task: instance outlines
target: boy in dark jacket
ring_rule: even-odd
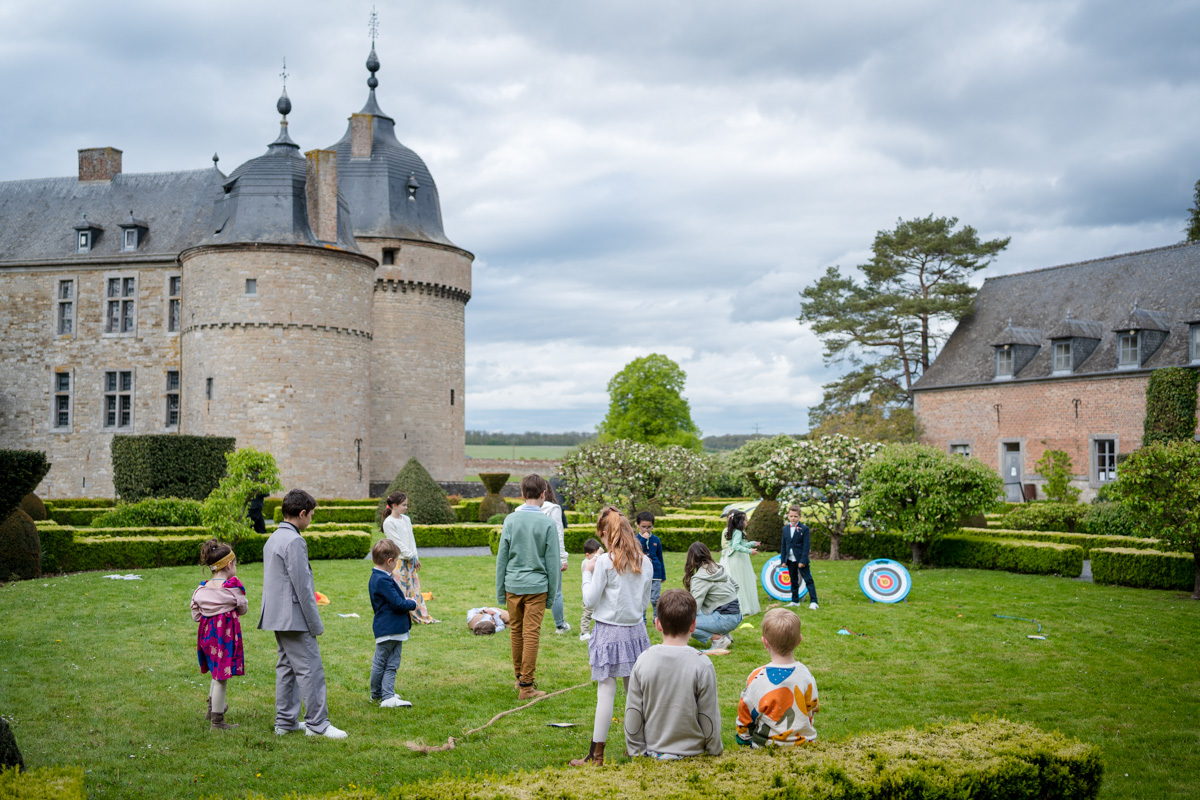
[[[819,609],[815,585],[811,572],[810,558],[811,540],[811,532],[808,526],[801,523],[801,507],[797,505],[790,505],[787,514],[788,523],[784,525],[781,539],[780,556],[788,571],[793,599],[786,605],[794,607],[800,605],[799,592],[799,580],[803,579],[808,591],[810,601],[809,608],[813,610]]]
[[[655,518],[652,512],[644,511],[637,514],[636,521],[639,543],[644,554],[649,557],[653,566],[653,576],[650,601],[655,619],[657,619],[657,606],[661,591],[661,585],[665,577],[665,568],[662,543],[659,537],[653,534],[653,529]]]
[[[369,582],[369,594],[374,612],[373,629],[376,646],[370,677],[371,698],[385,708],[412,706],[411,702],[401,699],[394,691],[395,678],[401,659],[402,643],[408,639],[410,624],[409,612],[416,608],[416,602],[406,598],[392,575],[400,555],[399,547],[391,539],[383,538],[375,544],[371,552],[374,565]]]

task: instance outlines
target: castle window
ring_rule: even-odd
[[[134,228],[127,228],[124,230],[123,243],[123,251],[136,251],[138,244],[138,229]]]
[[[119,224],[123,232],[121,243],[121,249],[126,252],[136,251],[143,240],[145,234],[148,230],[148,225],[145,221],[135,218],[131,209],[128,219]]]
[[[1190,360],[1193,362],[1200,362],[1200,325],[1193,325],[1190,329]]]
[[[165,408],[165,427],[170,428],[177,428],[179,424],[180,398],[179,392],[180,382],[178,370],[167,370],[166,375]]]
[[[1013,375],[1014,359],[1014,353],[1009,347],[999,347],[996,349],[995,362],[995,376],[998,378],[1011,378]]]
[[[56,299],[57,303],[56,314],[56,327],[58,335],[72,335],[74,331],[74,307],[75,284],[74,279],[65,279],[57,281]]]
[[[1053,352],[1053,366],[1052,368],[1054,373],[1068,373],[1072,371],[1072,349],[1070,341],[1066,342],[1055,342]]]
[[[107,429],[132,429],[132,413],[133,375],[132,371],[105,371],[104,376],[104,414],[103,427]]]
[[[1140,367],[1138,347],[1138,334],[1134,332],[1133,332],[1118,335],[1118,367]]]
[[[77,248],[77,253],[86,253],[90,252],[92,241],[92,231],[78,231]]]
[[[256,279],[245,279],[245,295],[257,295],[257,283]]]
[[[455,402],[455,391],[454,389],[450,389],[450,405],[453,406]]]
[[[52,423],[52,428],[63,433],[71,430],[72,414],[72,377],[70,371],[55,371],[54,376],[54,403]]]
[[[964,457],[971,457],[971,445],[968,443],[951,443],[949,449],[950,453],[953,455],[958,455]]]
[[[131,335],[136,333],[136,307],[137,281],[136,277],[119,276],[106,278],[106,299],[105,334]]]
[[[211,376],[206,379],[206,400],[213,400],[213,386],[214,380]]]
[[[382,265],[394,265],[395,263],[396,250],[393,248],[385,248],[382,252]]]
[[[1093,438],[1092,442],[1093,456],[1093,480],[1095,484],[1103,484],[1117,479],[1117,442],[1115,438]]]
[[[167,277],[167,332],[178,332],[180,328],[181,306],[181,275],[172,275]]]

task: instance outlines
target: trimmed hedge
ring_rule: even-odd
[[[1051,542],[1008,540],[991,538],[992,530],[986,529],[987,535],[973,536],[958,534],[941,537],[931,544],[927,553],[929,563],[939,566],[997,570],[1033,574],[1052,574],[1075,577],[1081,574],[1084,550],[1081,546]],[[911,562],[911,547],[898,533],[870,533],[858,532],[842,536],[842,552],[855,558],[868,560],[887,558],[902,562]]]
[[[1192,554],[1163,552],[1155,550],[1142,550],[1124,547],[1095,548],[1091,552],[1091,566],[1094,582],[1133,587],[1192,591],[1196,582],[1196,565]]]
[[[120,505],[111,510],[92,519],[89,526],[97,528],[128,527],[159,527],[198,526],[203,524],[201,516],[201,502],[191,499],[169,498],[148,498],[136,503]]]
[[[476,523],[472,525],[463,524],[451,525],[413,525],[413,532],[418,547],[468,547],[489,546],[493,531],[498,534],[501,526]]]
[[[378,505],[375,520],[381,523],[386,507],[386,497],[397,490],[407,494],[408,506],[407,514],[414,524],[452,524],[458,520],[450,504],[446,493],[415,457],[410,457],[388,487]]]
[[[472,498],[463,500],[453,507],[457,522],[478,523],[482,498]],[[524,502],[517,498],[504,498],[510,512],[514,510]],[[568,525],[575,523],[568,517]]]
[[[589,800],[624,797],[645,800],[712,800],[716,797],[731,800],[825,800],[830,797],[845,800],[978,800],[1050,798],[1057,800],[1093,800],[1099,793],[1103,771],[1099,746],[1005,720],[933,724],[926,728],[875,732],[840,741],[820,741],[803,747],[735,748],[718,757],[695,757],[665,763],[647,757],[605,767],[588,780],[578,769],[562,766],[527,772],[444,777],[390,788],[381,794],[370,788],[358,788],[317,795],[292,795],[292,800],[366,800],[382,798],[412,800],[512,800],[520,799]],[[262,795],[250,794],[248,800],[266,800]]]
[[[5,476],[0,482],[0,520],[4,519],[14,509],[18,506],[25,495],[35,490],[51,467],[44,451],[0,449],[0,475]]]
[[[1003,523],[1006,528],[1017,530],[1030,530],[1072,532],[1081,529],[1081,523],[1089,508],[1087,505],[1076,503],[1046,502],[1036,502],[1021,505],[1006,515]]]
[[[226,472],[225,454],[235,450],[235,439],[231,437],[195,436],[172,434],[152,434],[148,435],[117,435],[112,437],[111,446],[114,488],[119,499],[132,502],[149,497],[177,497],[204,500],[216,487]]]
[[[64,509],[71,508],[111,508],[116,505],[116,501],[111,498],[61,498],[52,500],[43,500],[46,506],[48,511],[54,508]]]
[[[374,524],[376,520],[376,505],[350,506],[339,506],[323,507],[318,499],[318,506],[314,513],[314,519],[326,523],[363,523]],[[281,507],[277,506],[273,512],[273,518],[276,523],[282,522],[283,518]]]
[[[358,506],[369,506],[373,508],[377,506],[380,498],[345,499],[341,498],[317,498],[318,509],[333,507]],[[275,510],[281,506],[282,497],[269,497],[264,499],[263,513],[265,517],[273,517]]]
[[[100,507],[94,508],[80,507],[66,508],[50,507],[47,514],[51,520],[63,525],[86,527],[95,519],[112,511],[113,507]]]
[[[25,771],[19,771],[15,768],[9,769],[0,769],[0,798],[7,800],[86,800],[83,770],[77,767],[41,767],[36,769]]]
[[[1109,501],[1093,502],[1082,519],[1082,528],[1084,533],[1100,535],[1134,537],[1139,536],[1137,523],[1138,519],[1135,513],[1122,503]]]
[[[1084,558],[1088,558],[1091,551],[1096,548],[1122,547],[1139,550],[1160,548],[1163,543],[1156,539],[1121,536],[1111,536],[1077,533],[1068,533],[1048,531],[1023,531],[989,528],[985,529],[963,528],[962,533],[966,535],[1030,541],[1049,542],[1078,546],[1083,549]]]
[[[207,530],[191,535],[129,536],[81,536],[67,529],[59,529],[42,535],[43,571],[52,571],[47,565],[52,563],[56,573],[106,569],[140,569],[198,564],[201,545],[211,537]],[[369,533],[353,530],[348,531],[305,533],[310,560],[362,558],[369,552],[372,538]],[[254,534],[243,537],[235,547],[238,560],[244,563],[261,561],[263,546],[269,536]]]

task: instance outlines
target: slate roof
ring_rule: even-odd
[[[0,182],[0,266],[51,260],[61,260],[82,263],[148,256],[173,256],[202,239],[212,214],[213,203],[221,196],[225,177],[215,168],[190,171],[115,175],[110,182],[81,182],[75,177],[38,179]],[[134,217],[146,224],[147,231],[135,253],[121,253],[121,223],[128,221],[132,210]],[[86,213],[88,223],[104,229],[88,254],[75,253],[75,229]]]
[[[1200,308],[1200,244],[1183,244],[987,279],[976,296],[973,311],[959,323],[938,357],[914,386],[916,391],[959,385],[994,383],[994,344],[1009,327],[1049,331],[1035,357],[1008,382],[1051,378],[1052,349],[1048,336],[1071,330],[1085,337],[1101,339],[1097,347],[1072,375],[1127,374],[1129,370],[1116,370],[1116,330],[1169,330],[1164,343],[1142,365],[1143,370],[1189,364],[1189,322],[1195,322]]]

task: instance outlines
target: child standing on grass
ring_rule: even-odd
[[[643,553],[649,557],[653,565],[653,576],[650,601],[653,610],[654,618],[657,618],[657,606],[661,590],[662,582],[665,578],[662,542],[653,532],[655,518],[652,512],[644,511],[637,514],[636,519],[638,539]]]
[[[791,592],[791,601],[786,605],[795,607],[800,605],[799,590],[799,580],[803,579],[807,589],[810,601],[809,608],[815,610],[819,609],[815,585],[810,568],[811,531],[808,526],[801,523],[801,506],[794,504],[789,506],[787,513],[788,522],[784,525],[781,537],[780,556],[789,573]]]
[[[371,700],[379,701],[382,708],[407,707],[412,703],[402,699],[394,692],[396,674],[401,661],[402,645],[409,638],[410,614],[417,606],[413,600],[406,598],[392,576],[401,552],[391,539],[384,538],[375,543],[371,552],[374,565],[369,580],[369,595],[374,612],[373,631],[376,646],[370,674]]]
[[[590,563],[594,569],[595,560],[603,551],[601,544],[596,538],[588,538],[583,545],[585,558],[581,565],[581,571],[586,574]],[[592,609],[584,602],[582,609],[579,640],[587,642],[591,637]]]
[[[738,597],[741,613],[745,617],[756,615],[760,610],[757,593],[758,581],[751,562],[750,556],[757,553],[758,542],[747,540],[745,534],[748,519],[746,513],[736,509],[730,513],[722,540],[723,547],[720,564],[725,567],[738,586]]]
[[[236,577],[236,560],[231,546],[211,538],[203,544],[200,553],[201,563],[211,570],[212,579],[201,582],[191,597],[191,611],[193,619],[199,623],[197,639],[197,653],[201,674],[210,673],[212,677],[209,694],[207,718],[210,722],[210,730],[237,728],[238,724],[226,723],[224,718],[228,708],[226,701],[226,682],[231,677],[245,675],[243,646],[239,616],[247,614],[248,606],[245,587]]]
[[[414,620],[425,625],[440,622],[429,614],[422,594],[418,570],[421,568],[411,521],[405,513],[408,506],[407,495],[400,490],[390,494],[386,500],[385,514],[381,526],[386,538],[394,542],[399,549],[399,561],[393,574],[405,597],[416,603],[416,610],[413,615]]]
[[[638,657],[650,647],[643,616],[649,599],[652,570],[650,559],[641,552],[628,519],[611,505],[602,511],[597,528],[607,552],[585,567],[583,575],[583,603],[593,608],[594,631],[589,643],[589,659],[593,681],[597,681],[597,702],[590,748],[586,758],[569,761],[571,766],[602,765],[607,737],[614,713],[617,677],[623,678],[628,689],[628,678]]]
[[[737,743],[758,747],[768,745],[800,745],[818,739],[812,719],[819,710],[817,687],[809,668],[795,660],[794,651],[801,641],[801,621],[795,613],[785,608],[773,608],[766,613],[762,621],[762,642],[770,657],[770,663],[753,671],[739,700],[736,736]]]

